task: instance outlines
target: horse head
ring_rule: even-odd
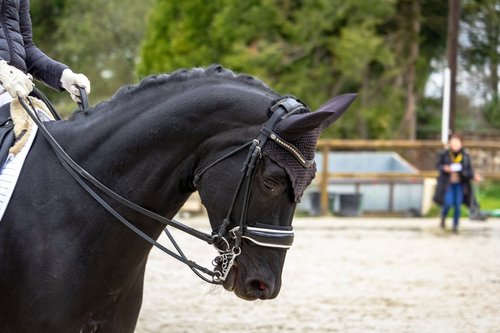
[[[224,288],[247,300],[262,299],[271,299],[277,296],[281,287],[281,277],[287,249],[291,246],[293,239],[292,221],[296,205],[307,186],[311,183],[316,170],[314,159],[315,147],[321,131],[329,126],[344,113],[355,98],[354,94],[339,96],[328,101],[315,112],[311,112],[306,106],[293,98],[287,97],[275,101],[268,111],[268,118],[253,141],[226,154],[201,168],[195,178],[196,185],[209,216],[219,252],[223,253],[216,262]]]

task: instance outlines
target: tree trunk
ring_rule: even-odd
[[[401,123],[400,128],[401,137],[411,140],[416,140],[416,131],[417,117],[416,110],[418,99],[416,83],[417,79],[416,68],[419,55],[421,20],[421,5],[420,0],[413,0],[411,4],[411,12],[409,28],[409,50],[408,59],[406,67],[406,103],[405,114]]]
[[[363,113],[363,111],[369,104],[369,97],[367,93],[361,95],[361,108],[358,108],[358,114],[356,118],[356,129],[359,137],[363,139],[368,139],[369,134],[368,131],[368,127],[367,123],[366,118]],[[368,92],[369,90],[369,84],[370,80],[369,75],[369,69],[367,66],[363,72],[363,78],[362,82],[361,91]]]
[[[494,97],[498,97],[499,93],[499,76],[498,74],[500,59],[499,55],[497,51],[499,47],[500,35],[500,29],[497,25],[493,27],[489,27],[491,28],[490,34],[491,32],[490,41],[491,45],[490,50],[490,70],[491,74],[490,83],[491,92]]]

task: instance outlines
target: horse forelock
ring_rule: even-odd
[[[148,76],[136,84],[123,86],[109,99],[99,103],[94,107],[89,110],[77,111],[72,115],[71,119],[76,119],[94,112],[99,112],[105,109],[112,109],[121,105],[126,101],[132,98],[132,96],[146,91],[161,87],[167,92],[174,93],[179,90],[181,91],[185,89],[182,83],[189,83],[191,88],[195,86],[193,83],[197,81],[201,84],[204,84],[204,79],[216,79],[227,82],[232,82],[265,91],[273,94],[278,95],[264,83],[255,77],[247,74],[238,74],[219,65],[213,65],[206,68],[197,67],[190,69],[180,69],[169,74],[157,74]]]

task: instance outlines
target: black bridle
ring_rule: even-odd
[[[272,115],[264,125],[256,139],[236,149],[208,164],[195,174],[193,184],[196,189],[203,174],[217,164],[232,155],[249,146],[249,151],[241,170],[242,174],[225,217],[217,233],[214,234],[214,243],[220,254],[213,263],[221,266],[220,274],[217,278],[224,282],[236,258],[241,252],[242,239],[246,239],[259,246],[281,249],[289,249],[293,243],[294,237],[293,227],[270,225],[259,223],[254,226],[249,226],[247,216],[251,190],[256,169],[262,158],[262,151],[269,138],[291,152],[299,162],[306,160],[293,145],[280,138],[272,130],[281,119],[306,109],[302,103],[291,97],[286,97],[276,102],[270,109]],[[235,204],[241,191],[243,191],[243,203],[237,224],[231,221]],[[303,167],[310,167],[312,163],[308,165]]]
[[[310,167],[312,162],[306,160],[294,146],[282,139],[273,132],[273,128],[281,119],[306,108],[302,103],[291,97],[285,97],[274,104],[271,108],[272,115],[265,125],[256,139],[237,148],[211,162],[196,173],[193,183],[196,189],[203,174],[215,165],[231,156],[249,148],[249,152],[243,164],[241,177],[225,218],[216,233],[208,234],[190,227],[174,219],[168,219],[144,208],[124,198],[103,184],[84,169],[70,157],[50,133],[39,118],[31,101],[28,96],[28,103],[19,98],[21,104],[37,126],[52,148],[56,156],[68,172],[77,182],[97,202],[113,216],[132,231],[152,245],[190,267],[192,271],[204,281],[215,284],[221,284],[226,278],[237,257],[241,252],[242,239],[245,239],[259,246],[281,249],[287,249],[291,247],[294,237],[293,228],[289,226],[280,226],[260,224],[251,227],[247,222],[248,208],[253,180],[257,166],[262,159],[262,149],[269,138],[292,153],[304,167]],[[119,203],[140,214],[165,225],[164,230],[177,252],[170,250],[149,236],[129,221],[108,204],[90,185],[107,195]],[[219,253],[212,263],[216,267],[211,270],[196,263],[186,257],[167,228],[169,226],[175,228],[216,247]],[[237,198],[243,189],[243,204],[238,223],[232,223],[231,218]],[[42,93],[37,91],[54,115],[56,119],[60,118],[51,103]],[[80,89],[81,95],[86,97],[84,90]]]

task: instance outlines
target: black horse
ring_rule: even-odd
[[[296,147],[298,155],[271,141],[258,152],[263,162],[256,164],[246,204],[243,193],[235,195],[248,149],[234,150],[257,137],[275,111],[269,108],[283,98],[259,81],[249,76],[235,74],[218,66],[205,69],[181,70],[172,74],[148,77],[136,86],[123,87],[111,100],[99,104],[90,110],[76,112],[70,120],[48,123],[47,128],[73,159],[95,177],[118,193],[141,206],[168,218],[173,217],[193,191],[198,190],[208,213],[212,229],[219,232],[234,195],[235,199],[227,231],[237,226],[238,215],[243,208],[247,211],[244,222],[250,226],[267,225],[277,230],[290,228],[296,202],[314,174],[314,165],[303,165],[311,162],[318,134],[346,109],[354,97],[350,96],[317,112],[311,113],[303,106],[299,112],[276,119],[277,125],[271,129]],[[38,135],[27,159],[10,204],[0,224],[0,332],[133,332],[141,305],[145,267],[151,245],[119,223],[70,177],[43,136]],[[260,246],[250,239],[240,238],[241,252],[222,285],[244,299],[270,299],[276,297],[281,287],[281,275],[286,249]],[[104,199],[120,213],[153,239],[159,238],[164,226],[117,203],[104,194]],[[292,165],[301,157],[305,158],[298,167]],[[217,159],[231,151],[227,158]]]

